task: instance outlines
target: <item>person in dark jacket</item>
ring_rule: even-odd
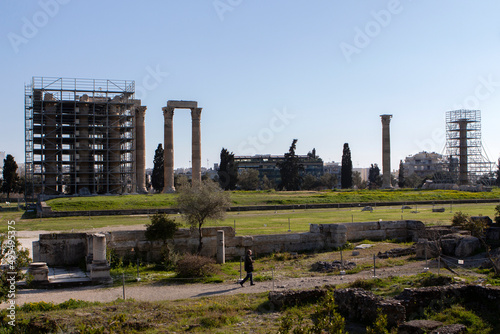
[[[249,285],[255,285],[253,282],[253,269],[254,271],[253,263],[254,261],[252,257],[252,251],[248,250],[245,257],[245,261],[244,268],[247,273],[246,277],[240,282],[240,284],[243,288],[245,282],[249,279],[251,284]]]

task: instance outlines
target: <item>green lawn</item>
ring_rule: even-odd
[[[265,191],[231,191],[232,207],[256,205],[281,205],[285,204],[292,205],[335,203],[378,202],[388,202],[397,201],[410,202],[429,200],[489,199],[500,199],[500,189],[496,188],[491,192],[481,192],[477,193],[445,190],[413,190],[409,189],[399,190],[348,190],[326,191],[305,191],[287,192]],[[175,207],[176,194],[155,194],[151,195],[132,195],[58,198],[46,202],[51,206],[53,211],[75,211],[141,209],[147,209],[170,208]]]
[[[267,211],[233,212],[228,213],[225,221],[213,222],[208,221],[207,226],[235,226],[238,235],[252,235],[286,233],[289,229],[293,232],[304,232],[309,231],[309,224],[361,222],[368,221],[409,219],[422,221],[429,225],[444,224],[449,224],[455,212],[460,211],[473,215],[487,215],[493,218],[496,204],[462,204],[458,205],[435,206],[439,207],[445,207],[446,211],[442,213],[432,212],[433,205],[419,206],[412,206],[411,210],[402,211],[400,206],[386,207],[375,207],[373,212],[361,212],[362,207],[334,209],[310,209]],[[148,215],[130,216],[86,216],[55,218],[41,218],[23,219],[22,212],[12,212],[4,213],[0,212],[0,221],[5,223],[0,225],[0,232],[5,232],[7,228],[6,220],[16,220],[16,230],[78,231],[109,226],[118,226],[143,225],[149,222]],[[176,219],[182,222],[182,215],[175,215]]]

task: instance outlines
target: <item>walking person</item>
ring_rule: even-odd
[[[255,285],[253,282],[253,272],[254,268],[253,266],[254,260],[252,257],[252,251],[249,249],[246,254],[244,268],[247,273],[246,277],[240,282],[240,286],[244,287],[244,283],[249,279],[250,279],[250,285]]]

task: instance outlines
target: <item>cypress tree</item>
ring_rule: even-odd
[[[344,143],[343,150],[342,160],[341,171],[341,188],[343,189],[352,188],[353,184],[352,171],[352,165],[351,152],[348,143]]]

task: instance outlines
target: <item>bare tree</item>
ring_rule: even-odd
[[[199,236],[198,254],[201,254],[202,246],[202,227],[207,220],[224,220],[226,211],[231,205],[229,192],[224,192],[214,181],[206,180],[201,183],[194,185],[187,185],[181,188],[178,195],[177,200],[178,207],[183,215],[186,221],[193,229],[198,228]]]

